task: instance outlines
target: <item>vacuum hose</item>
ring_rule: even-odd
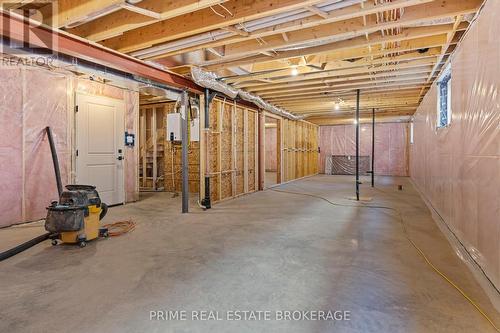
[[[108,207],[107,204],[103,203],[101,203],[101,210],[99,218],[99,220],[102,220],[106,215],[108,211]]]
[[[35,245],[48,239],[49,239],[52,234],[51,233],[47,233],[36,237],[28,241],[8,250],[0,253],[0,261],[2,261],[13,256],[30,248]]]
[[[0,261],[2,261],[9,258],[30,248],[37,244],[42,242],[50,238],[53,234],[49,232],[36,237],[28,241],[6,251],[0,253]],[[100,220],[102,220],[107,213],[109,207],[104,203],[102,203],[101,206]]]

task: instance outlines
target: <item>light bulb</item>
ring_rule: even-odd
[[[341,109],[340,108],[340,104],[339,103],[335,103],[334,109],[337,110]]]
[[[357,125],[355,124],[357,124],[357,120],[355,119],[353,120],[353,124]]]
[[[298,74],[299,73],[297,68],[292,68],[291,73],[292,76],[297,76]]]

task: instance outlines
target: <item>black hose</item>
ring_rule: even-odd
[[[2,261],[15,255],[28,249],[37,244],[50,238],[51,234],[52,233],[47,233],[39,236],[8,250],[0,253],[0,261]]]
[[[57,153],[52,133],[51,129],[48,125],[45,130],[46,130],[47,135],[49,142],[53,164],[55,175],[58,192],[59,198],[63,192],[63,188],[61,178],[60,170]]]
[[[103,203],[101,203],[101,212],[99,218],[99,220],[101,220],[106,216],[108,209],[108,208],[107,204]]]

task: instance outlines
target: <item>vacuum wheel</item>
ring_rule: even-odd
[[[54,246],[58,245],[58,241],[55,239],[54,238],[51,242],[52,245]]]
[[[109,233],[107,228],[102,228],[100,229],[99,230],[99,237],[107,238],[109,237]]]
[[[80,247],[82,248],[86,246],[87,245],[86,241],[80,241],[79,244]]]

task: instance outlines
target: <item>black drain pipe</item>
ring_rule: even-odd
[[[360,183],[359,178],[359,130],[360,126],[359,122],[359,118],[360,96],[360,91],[361,90],[357,89],[356,94],[356,121],[356,173],[356,200],[359,201],[360,197],[360,191],[359,187]]]
[[[204,101],[204,127],[207,132],[207,134],[210,127],[209,111],[210,109],[210,90],[207,88],[205,88]],[[211,207],[210,188],[210,177],[206,174],[204,179],[205,183],[205,191],[204,198],[203,200],[202,198],[201,205],[208,209],[212,208]]]
[[[183,111],[183,115],[181,112],[181,119],[182,123],[181,129],[182,151],[181,150],[182,170],[182,213],[188,213],[189,207],[189,184],[188,180],[189,176],[188,161],[188,144],[189,136],[188,138],[189,125],[188,112],[189,114],[188,105],[188,96],[186,91],[184,91],[181,96],[181,107]]]
[[[374,157],[375,149],[375,110],[373,107],[372,112],[372,148],[371,165],[372,163],[371,172],[371,187],[374,187],[374,183],[375,165],[374,166],[375,159],[375,155]]]

